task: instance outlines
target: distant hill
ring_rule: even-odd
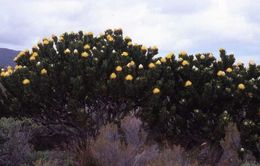
[[[12,66],[14,65],[13,58],[20,52],[15,50],[4,48],[0,48],[0,66],[3,67],[8,65],[12,65]]]

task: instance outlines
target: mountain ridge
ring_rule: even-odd
[[[9,65],[13,66],[16,64],[13,61],[14,57],[20,52],[17,50],[15,50],[7,48],[0,48],[0,65],[1,67],[5,67]]]

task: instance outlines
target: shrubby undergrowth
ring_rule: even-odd
[[[184,50],[178,54],[170,53],[163,57],[155,57],[158,53],[158,48],[154,46],[148,48],[140,44],[134,44],[130,37],[124,37],[121,29],[109,30],[95,37],[92,32],[65,33],[58,37],[54,35],[50,38],[45,38],[30,50],[21,51],[15,59],[16,67],[9,66],[1,71],[0,84],[0,116],[21,118],[22,117],[29,117],[45,126],[59,126],[64,129],[74,128],[65,132],[82,137],[96,136],[100,128],[104,125],[112,122],[120,126],[120,121],[128,114],[133,114],[144,122],[144,127],[148,133],[148,137],[160,142],[167,140],[172,143],[180,144],[187,150],[206,142],[219,145],[220,140],[225,136],[225,128],[231,122],[237,125],[241,138],[241,146],[236,150],[242,158],[250,150],[258,160],[259,159],[260,121],[260,66],[250,61],[248,68],[242,63],[235,64],[234,54],[227,54],[224,49],[220,49],[220,59],[218,60],[210,53],[203,53],[189,56]]]

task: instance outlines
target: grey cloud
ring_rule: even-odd
[[[117,0],[83,1],[77,0],[73,1],[67,0],[46,0],[8,1],[0,0],[0,47],[8,45],[22,49],[31,47],[38,40],[44,37],[47,37],[54,33],[59,34],[65,31],[91,30],[96,34],[103,31],[108,28],[115,28],[119,27],[123,28],[125,34],[131,36],[135,42],[144,44],[148,46],[153,45],[157,45],[160,49],[162,54],[172,51],[188,50],[190,53],[205,52],[217,52],[220,47],[224,47],[233,52],[240,57],[256,57],[260,49],[258,40],[260,36],[260,20],[258,12],[260,8],[258,0],[247,1],[241,0],[228,1],[220,0],[184,0],[180,1],[176,0],[146,0],[142,1],[138,0],[125,1]]]

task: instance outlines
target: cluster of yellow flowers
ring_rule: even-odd
[[[1,73],[0,74],[1,77],[6,77],[10,76],[13,72],[13,69],[10,65],[9,67],[8,65],[7,70],[2,69]]]
[[[128,68],[136,66],[135,65],[135,63],[136,62],[132,61],[128,63],[127,66]]]
[[[38,56],[38,53],[37,52],[33,52],[29,59],[31,61],[35,61]]]

